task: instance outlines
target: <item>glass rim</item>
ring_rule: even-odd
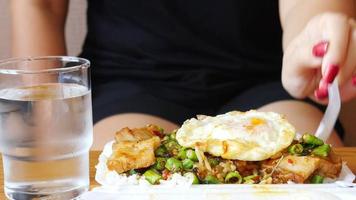
[[[0,60],[0,74],[36,74],[49,73],[53,73],[70,72],[75,71],[81,68],[89,68],[90,66],[90,61],[87,59],[79,57],[71,56],[33,56],[35,57],[30,56],[32,57],[12,58],[4,59]],[[7,69],[3,67],[3,66],[20,62],[24,62],[39,61],[42,60],[57,61],[55,60],[61,61],[78,62],[78,65],[67,67],[63,67],[49,68],[34,70],[12,69]]]

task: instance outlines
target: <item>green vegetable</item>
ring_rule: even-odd
[[[311,144],[317,146],[323,145],[325,143],[322,140],[315,136],[311,134],[304,134],[302,137],[304,143],[309,144]]]
[[[243,177],[243,183],[246,184],[253,184],[257,181],[253,180],[255,179],[259,176],[257,175],[248,175],[250,176]]]
[[[178,155],[178,152],[181,147],[178,143],[177,141],[173,140],[168,140],[164,145],[168,151],[169,153],[174,154],[175,154],[175,151]]]
[[[165,168],[166,160],[166,159],[161,157],[157,157],[156,160],[155,164],[152,166],[154,170],[155,169],[160,171],[163,170]]]
[[[323,183],[324,177],[319,175],[314,175],[311,179],[311,181],[310,182],[314,184],[318,184]]]
[[[194,150],[190,149],[189,148],[186,152],[186,154],[187,158],[193,161],[197,162],[198,160],[197,156]]]
[[[323,145],[316,147],[312,152],[312,154],[318,156],[323,157],[327,157],[331,149],[330,145],[326,144],[323,144]]]
[[[155,151],[155,155],[158,157],[162,157],[166,156],[168,152],[165,146],[162,145],[158,147]]]
[[[234,172],[230,172],[226,175],[225,179],[225,183],[234,183],[241,184],[242,180],[242,178],[238,171],[232,171]]]
[[[153,184],[157,184],[162,177],[160,173],[159,174],[156,170],[152,169],[147,170],[144,174],[143,174],[145,178],[149,183]]]
[[[129,171],[129,175],[138,174],[138,172],[136,170],[132,169]]]
[[[288,152],[293,155],[297,155],[296,154],[298,155],[303,153],[303,146],[300,144],[295,144],[293,145],[288,148]]]
[[[169,158],[166,163],[165,166],[165,168],[172,172],[177,172],[181,170],[182,170],[183,167],[182,162],[175,158]]]
[[[165,141],[169,140],[169,136],[167,135],[165,135],[162,140]]]
[[[192,160],[188,159],[184,159],[182,163],[183,167],[183,169],[188,170],[188,169],[192,169],[193,168],[194,162]]]
[[[211,175],[207,175],[204,180],[203,182],[206,184],[219,184],[220,182],[215,176]]]
[[[189,178],[187,179],[193,180],[192,184],[199,184],[199,180],[197,176],[193,173],[192,172],[188,172],[186,173],[182,176]]]
[[[176,132],[171,132],[173,133],[169,134],[169,138],[172,140],[176,140]]]
[[[178,155],[177,156],[178,158],[182,160],[186,159],[187,155],[186,157],[186,149],[185,148],[181,148],[179,151]]]
[[[158,127],[160,133],[164,134],[164,129],[162,127]]]
[[[214,167],[218,165],[219,163],[219,159],[217,158],[208,158],[208,161],[211,167]]]

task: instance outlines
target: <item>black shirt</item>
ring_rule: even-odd
[[[96,86],[122,81],[133,82],[143,87],[148,91],[163,98],[190,106],[207,106],[221,103],[247,88],[264,82],[280,80],[281,63],[282,59],[281,34],[277,0],[249,1],[243,0],[102,0],[88,0],[88,32],[83,49],[82,56],[92,60],[92,76],[94,91]]]

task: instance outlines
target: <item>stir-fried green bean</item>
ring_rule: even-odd
[[[310,182],[314,184],[318,184],[323,183],[324,179],[324,177],[319,175],[314,175],[311,179],[311,181]]]
[[[131,169],[128,173],[130,174],[128,175],[138,174],[138,173],[135,169]]]
[[[164,134],[164,129],[162,127],[158,127],[160,133],[163,134]]]
[[[176,156],[181,148],[181,146],[179,145],[177,141],[173,140],[169,140],[165,142],[164,145],[168,151],[170,155]]]
[[[311,144],[317,146],[323,145],[325,143],[322,140],[315,136],[311,134],[304,134],[302,137],[304,143],[309,144]]]
[[[169,138],[172,140],[175,140],[176,138],[176,132],[171,132],[173,133],[169,134]]]
[[[323,145],[316,147],[312,152],[313,155],[324,157],[327,157],[331,149],[330,145],[326,144],[323,144]]]
[[[165,135],[162,140],[163,141],[168,141],[170,137],[168,136],[170,135]]]
[[[293,155],[298,155],[303,153],[303,146],[300,144],[295,144],[293,145],[288,148],[288,152]]]
[[[177,172],[181,170],[182,170],[183,167],[182,162],[175,158],[170,158],[166,161],[165,168],[172,172]]]
[[[198,160],[197,156],[194,150],[190,149],[186,150],[186,157],[191,160],[195,162],[199,161]]]
[[[230,172],[226,175],[225,179],[225,183],[236,183],[241,184],[242,180],[242,178],[238,171],[232,171],[234,172]]]
[[[256,183],[256,179],[258,178],[258,175],[248,175],[250,176],[243,177],[243,183],[246,184],[252,184]]]
[[[192,184],[199,184],[199,180],[197,176],[193,173],[192,172],[188,172],[184,174],[184,177],[186,177],[191,180],[192,180]]]
[[[207,175],[204,180],[203,182],[206,184],[219,184],[220,182],[215,176],[211,175]]]
[[[155,151],[155,155],[159,157],[163,157],[167,156],[168,152],[165,146],[163,145],[159,146]]]
[[[187,158],[186,152],[186,148],[181,148],[179,151],[179,152],[177,156],[179,159],[183,160]]]
[[[218,165],[219,163],[219,159],[217,158],[208,158],[208,161],[211,167],[214,167]]]
[[[156,160],[155,164],[152,166],[154,169],[159,170],[159,171],[164,169],[165,167],[166,162],[166,158],[161,157],[157,157]]]
[[[149,183],[153,184],[157,184],[162,177],[160,173],[153,169],[150,169],[148,170],[143,174],[145,178]]]
[[[185,159],[182,161],[183,169],[188,170],[189,170],[193,168],[194,162],[192,160],[188,159]]]

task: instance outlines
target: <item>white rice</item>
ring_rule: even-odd
[[[119,174],[115,171],[110,171],[107,167],[107,163],[106,165],[108,159],[112,153],[112,146],[115,141],[110,141],[112,142],[107,143],[99,157],[99,162],[96,166],[96,171],[95,180],[103,186],[114,188],[118,188],[125,185],[131,185],[150,186],[151,184],[146,180],[144,176],[140,176],[136,174],[128,176],[124,174]],[[192,184],[193,180],[183,176],[177,173],[174,173],[169,180],[160,180],[160,185],[165,186],[177,186],[188,187]]]

